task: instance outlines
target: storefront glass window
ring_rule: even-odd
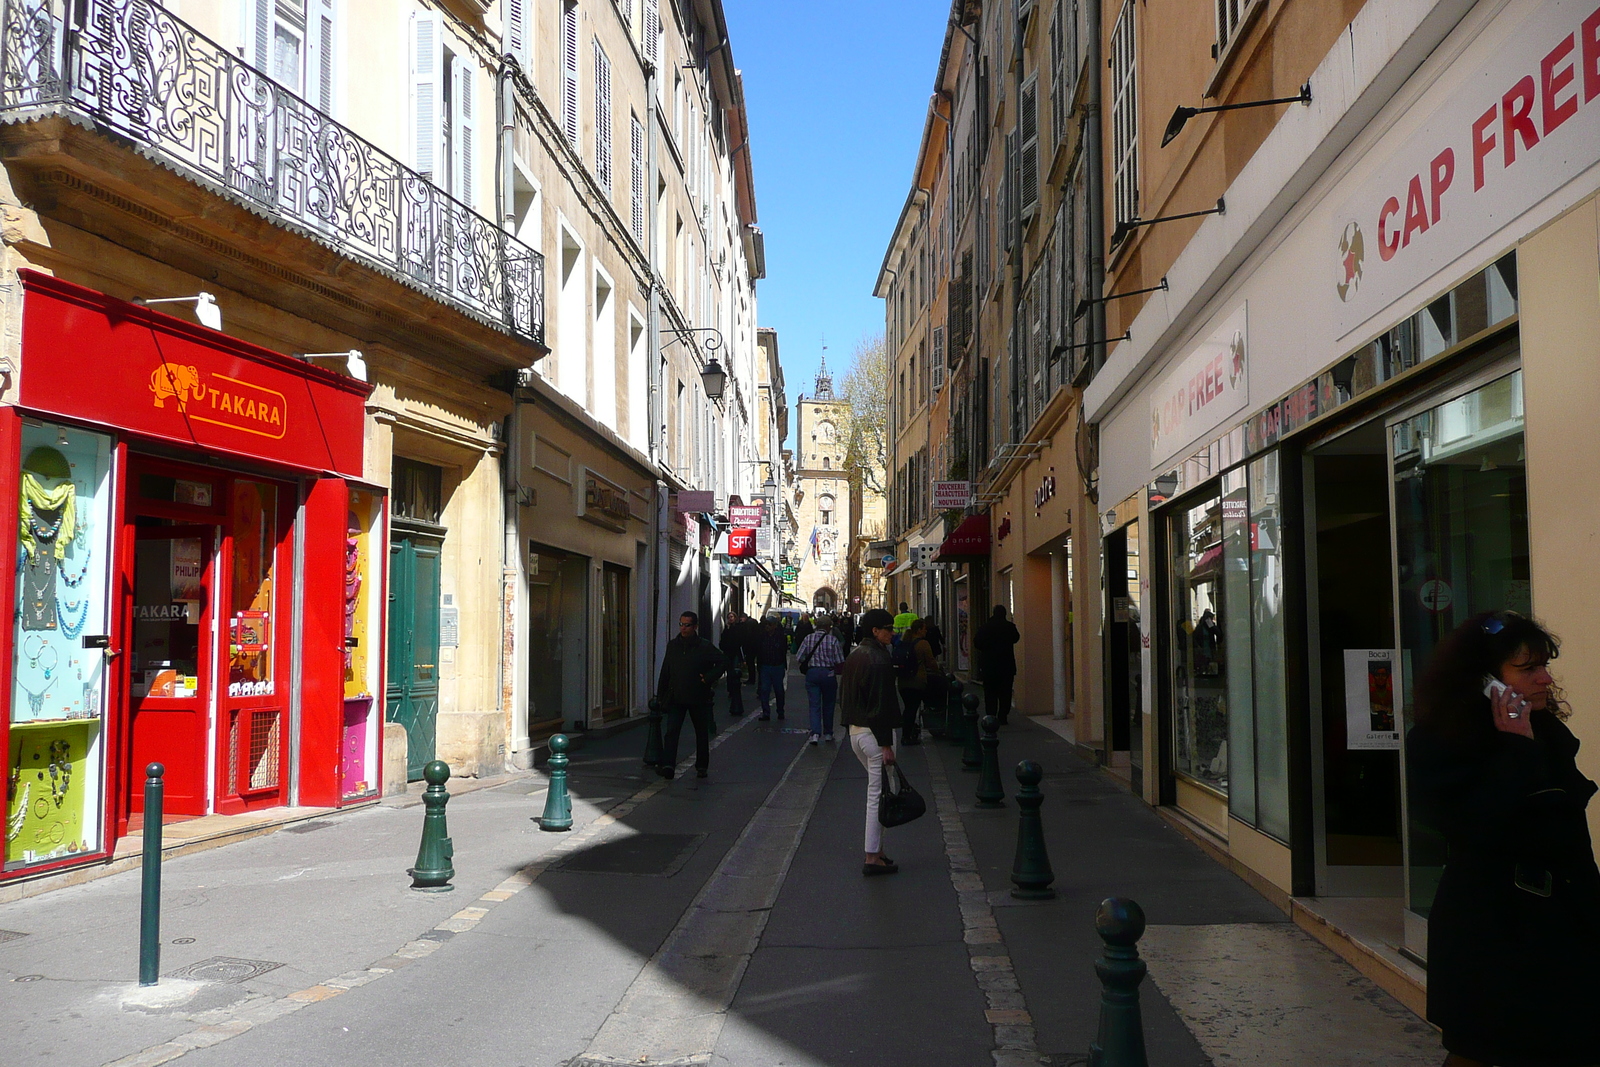
[[[56,426],[25,423],[21,431],[22,464],[18,479],[21,515],[16,604],[13,625],[14,667],[10,709],[5,864],[7,870],[99,850],[104,774],[102,744],[107,658],[104,649],[84,647],[84,638],[108,634],[111,441],[104,435]]]
[[[348,798],[372,792],[377,786],[376,760],[377,736],[374,707],[379,630],[374,592],[372,554],[375,532],[379,528],[381,499],[377,494],[361,490],[350,490],[344,561],[344,709],[340,767],[341,795]]]
[[[1531,596],[1521,373],[1515,372],[1392,427],[1398,592],[1404,725],[1408,731],[1414,721],[1413,684],[1438,642],[1469,616],[1494,609],[1531,613]],[[1407,832],[1408,907],[1426,917],[1446,859],[1443,837],[1412,818]]]
[[[260,696],[274,693],[272,670],[273,643],[274,577],[278,541],[277,530],[278,489],[273,485],[238,479],[233,484],[231,507],[232,531],[232,596],[229,621],[230,662],[229,696]]]
[[[603,648],[602,697],[603,712],[626,712],[627,700],[630,622],[629,573],[627,569],[607,563],[603,570],[602,637]]]
[[[1181,510],[1172,518],[1172,574],[1174,762],[1177,772],[1226,794],[1229,776],[1228,755],[1226,651],[1222,626],[1222,576],[1223,538],[1221,497],[1209,497]]]
[[[1255,729],[1252,715],[1251,614],[1243,610],[1228,610],[1223,613],[1223,643],[1226,665],[1227,756],[1233,773],[1229,776],[1229,805],[1231,814],[1252,825],[1256,822],[1255,755]],[[1251,538],[1250,505],[1245,469],[1240,468],[1225,474],[1222,484],[1222,527],[1223,537],[1222,570],[1224,600],[1232,607],[1251,603]]]
[[[1249,530],[1254,701],[1256,828],[1283,841],[1289,841],[1289,801],[1287,721],[1288,694],[1285,673],[1285,644],[1282,515],[1279,453],[1273,450],[1249,465],[1250,514]]]

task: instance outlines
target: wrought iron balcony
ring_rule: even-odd
[[[495,224],[149,0],[0,0],[0,123],[17,123],[55,114],[92,122],[97,129],[119,135],[191,180],[524,341],[544,345],[543,257]]]

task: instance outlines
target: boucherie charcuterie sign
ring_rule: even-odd
[[[1345,202],[1328,241],[1340,334],[1354,329],[1600,160],[1600,9],[1594,0],[1541,0],[1511,4],[1470,46],[1428,94],[1445,97],[1428,119]]]

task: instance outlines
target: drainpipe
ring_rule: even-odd
[[[518,490],[520,479],[520,404],[517,398],[518,382],[512,384],[512,410],[503,421],[501,458],[503,503],[501,642],[498,679],[505,745],[504,767],[513,770],[515,755],[526,738],[526,714],[518,715],[516,656],[516,629],[518,597],[521,581]],[[505,233],[515,233],[514,137],[516,109],[513,60],[509,56],[502,59],[497,104],[500,122],[498,148],[500,179],[497,185],[497,205]]]
[[[650,63],[646,69],[647,117],[647,240],[649,275],[647,344],[650,373],[648,404],[648,437],[649,457],[659,473],[666,463],[665,440],[664,366],[660,337],[662,277],[659,262],[659,196],[658,67]],[[648,693],[655,663],[660,662],[669,606],[668,588],[670,564],[668,498],[669,486],[658,474],[655,487],[655,561],[652,588],[652,623],[644,676]]]
[[[1103,46],[1102,41],[1102,0],[1088,0],[1088,34],[1087,51],[1090,58],[1090,66],[1085,133],[1089,181],[1088,198],[1090,268],[1089,287],[1092,302],[1090,312],[1090,357],[1095,373],[1104,364],[1105,304],[1099,299],[1104,295],[1105,261],[1104,193],[1102,123]]]

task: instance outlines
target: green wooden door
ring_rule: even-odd
[[[424,765],[435,758],[436,721],[438,706],[438,654],[440,607],[440,543],[435,540],[407,534],[396,536],[391,542],[388,630],[389,657],[386,719],[403,725],[408,735],[408,781],[421,780]]]

